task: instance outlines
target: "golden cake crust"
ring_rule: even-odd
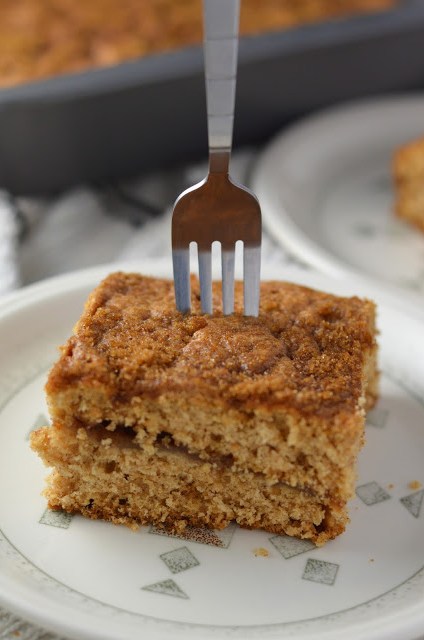
[[[169,391],[189,393],[198,398],[205,397],[206,402],[253,408],[278,406],[306,416],[331,417],[338,413],[355,411],[362,393],[364,358],[375,348],[373,303],[356,298],[341,298],[289,283],[263,282],[261,286],[261,310],[258,318],[242,317],[242,286],[237,282],[235,294],[236,314],[227,318],[219,314],[208,316],[200,314],[198,282],[192,281],[192,316],[176,312],[172,281],[152,279],[135,274],[116,273],[108,277],[91,295],[74,334],[62,349],[62,356],[52,370],[47,383],[47,393],[52,396],[76,382],[92,388],[101,385],[109,396],[123,403],[138,395],[156,397]],[[214,285],[215,308],[219,306],[220,290]]]

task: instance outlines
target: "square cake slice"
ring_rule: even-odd
[[[343,298],[284,282],[262,282],[259,318],[242,316],[242,284],[235,283],[236,314],[229,316],[200,314],[198,280],[192,279],[192,315],[176,312],[172,281],[116,272],[105,279],[90,296],[80,319],[50,373],[46,387],[52,425],[32,433],[32,447],[52,470],[45,492],[49,507],[135,526],[149,523],[179,531],[188,525],[222,528],[234,520],[241,526],[307,538],[319,545],[341,533],[348,521],[347,502],[354,493],[357,455],[364,441],[365,412],[377,399],[378,375],[376,364],[375,304],[357,297]],[[214,284],[214,308],[219,308],[220,287]]]

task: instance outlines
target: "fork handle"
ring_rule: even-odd
[[[206,91],[210,168],[210,172],[228,172],[228,167],[232,144],[236,82],[240,0],[203,0],[204,32],[204,56]]]

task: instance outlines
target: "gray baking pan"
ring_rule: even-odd
[[[202,48],[191,48],[172,53],[153,56],[108,68],[55,78],[0,90],[0,186],[16,194],[36,194],[57,191],[80,182],[100,183],[133,175],[203,156],[207,150]],[[395,9],[377,14],[352,17],[254,37],[243,38],[240,44],[235,133],[235,144],[257,144],[266,140],[287,122],[314,109],[345,100],[372,94],[422,88],[424,84],[424,0],[404,0]]]

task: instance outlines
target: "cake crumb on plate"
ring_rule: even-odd
[[[253,552],[256,558],[257,557],[268,557],[269,555],[269,551],[265,548],[261,547],[253,549]]]

